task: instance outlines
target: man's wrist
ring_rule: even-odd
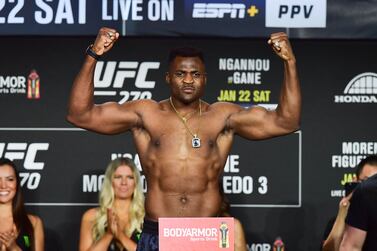
[[[98,55],[93,49],[93,44],[91,44],[87,47],[86,52],[86,54],[90,56],[96,60],[98,61],[101,57],[101,55]]]
[[[295,57],[291,57],[293,58],[290,58],[284,61],[289,65],[296,65],[296,61]]]

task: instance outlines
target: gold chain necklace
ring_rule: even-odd
[[[201,141],[199,137],[198,138],[198,134],[200,126],[200,120],[199,120],[198,131],[196,134],[192,133],[192,132],[188,126],[187,123],[188,120],[191,116],[187,118],[181,115],[177,110],[174,105],[171,97],[169,98],[170,104],[177,115],[181,120],[188,132],[191,134],[192,138],[192,147],[195,148],[199,148],[201,145]],[[201,101],[199,98],[199,118],[202,114],[201,105]],[[192,114],[194,113],[190,113],[188,115]]]

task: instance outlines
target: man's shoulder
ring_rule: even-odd
[[[377,191],[377,174],[374,175],[370,177],[366,180],[362,182],[359,186],[360,186],[360,190],[373,190]]]
[[[242,107],[236,104],[228,102],[215,102],[211,104],[208,104],[208,108],[209,110],[213,110],[235,112],[240,110],[243,109]]]
[[[135,100],[126,102],[120,105],[124,108],[128,110],[131,106],[132,107],[138,110],[153,109],[158,109],[158,106],[159,108],[161,102],[156,101],[151,99],[142,99],[138,100]]]
[[[138,99],[140,100],[130,101],[133,102],[135,104],[142,105],[153,106],[160,105],[158,104],[162,102],[163,101],[158,101],[151,99]]]
[[[373,184],[376,184],[377,182],[377,173],[375,174],[371,176],[370,176],[368,180],[371,180],[369,181]]]

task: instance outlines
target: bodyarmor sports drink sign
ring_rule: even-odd
[[[195,217],[187,218],[173,218],[159,218],[159,249],[165,251],[188,250],[200,250],[223,251],[234,251],[234,219],[230,217],[207,217],[193,218]]]

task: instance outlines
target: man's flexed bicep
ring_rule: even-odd
[[[127,131],[137,126],[140,121],[140,117],[136,111],[139,103],[143,101],[133,101],[120,105],[115,102],[110,102],[99,105],[95,105],[89,110],[79,115],[67,117],[68,121],[77,126],[86,129],[100,133],[105,134],[115,134]]]
[[[234,132],[246,138],[253,139],[264,139],[286,134],[293,132],[299,128],[301,111],[301,94],[299,81],[296,66],[296,60],[294,55],[287,35],[282,32],[271,34],[269,41],[268,42],[277,56],[278,55],[284,62],[284,77],[279,97],[279,102],[276,110],[268,110],[262,107],[254,107],[232,114],[229,120],[230,127],[233,128]]]
[[[136,111],[139,102],[134,101],[120,105],[115,102],[111,102],[99,105],[94,105],[94,80],[93,82],[95,68],[97,61],[102,55],[110,50],[119,37],[119,33],[114,29],[103,27],[99,31],[95,41],[87,48],[87,55],[79,72],[74,80],[68,104],[67,120],[76,126],[101,133],[108,134],[116,134],[130,129],[135,126],[140,121]]]
[[[232,114],[229,118],[228,126],[236,134],[247,139],[258,140],[270,138],[277,136],[284,135],[292,132],[298,129],[298,126],[292,124],[286,121],[291,121],[283,117],[276,111],[268,110],[262,107],[255,106],[248,109],[244,109]]]

